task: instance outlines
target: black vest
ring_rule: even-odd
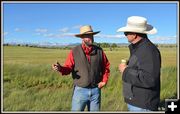
[[[74,85],[77,85],[81,87],[93,86],[97,86],[97,85],[102,79],[102,49],[99,47],[93,45],[93,50],[90,55],[90,64],[83,50],[81,45],[80,45],[78,46],[77,46],[72,49],[73,53],[74,60],[75,64],[74,68],[72,72],[72,77],[74,81]]]

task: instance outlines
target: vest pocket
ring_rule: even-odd
[[[132,85],[123,81],[123,96],[128,99],[131,100],[133,98]]]

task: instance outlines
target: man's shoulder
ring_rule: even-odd
[[[138,48],[137,54],[138,53],[140,55],[142,55],[142,53],[145,55],[151,56],[150,55],[159,53],[159,50],[155,44],[150,41],[149,41],[145,43],[143,43],[145,44]]]
[[[158,50],[158,46],[157,48],[158,45],[155,44],[149,40],[145,46],[147,50],[148,49],[152,51],[157,50]]]

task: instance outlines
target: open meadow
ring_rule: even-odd
[[[3,111],[70,111],[71,107],[71,99],[73,88],[73,81],[70,74],[66,76],[61,76],[61,74],[56,72],[51,69],[51,64],[56,62],[57,59],[61,64],[63,64],[70,50],[68,49],[59,49],[37,48],[32,47],[12,46],[4,46],[3,49]],[[123,57],[128,59],[129,55],[129,50],[126,46],[121,48],[115,48],[111,50],[108,48],[103,48],[109,60],[111,65],[110,70],[110,75],[108,83],[102,90],[102,94],[101,111],[126,111],[127,108],[122,95],[122,84],[121,75],[118,69],[118,65]],[[176,47],[159,47],[161,54],[162,58],[161,79],[161,105],[159,110],[164,110],[164,100],[170,98],[177,98],[177,52]]]

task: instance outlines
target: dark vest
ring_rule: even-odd
[[[79,46],[77,46],[72,49],[73,53],[74,60],[75,64],[74,68],[72,72],[72,77],[74,81],[74,85],[81,86],[79,87],[84,87],[91,86],[92,87],[97,85],[102,79],[102,49],[100,47],[94,46],[93,45],[93,50],[90,55],[90,64],[81,46],[80,44]]]

